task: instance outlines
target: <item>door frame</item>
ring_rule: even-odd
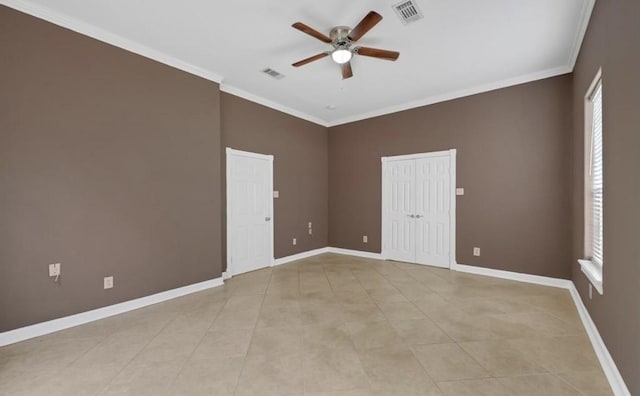
[[[234,149],[230,147],[226,147],[226,265],[227,263],[226,271],[228,278],[238,274],[234,270],[232,262],[232,235],[231,231],[233,223],[232,209],[234,203],[230,199],[230,191],[229,187],[231,178],[230,156],[235,156],[259,159],[268,161],[269,173],[268,189],[270,193],[270,199],[267,207],[270,213],[271,221],[271,228],[269,246],[270,252],[268,255],[270,259],[269,266],[272,267],[275,261],[274,254],[274,225],[275,221],[274,216],[273,188],[274,182],[273,161],[275,156]]]
[[[450,150],[393,156],[381,157],[382,198],[381,229],[381,255],[383,259],[388,260],[385,251],[386,242],[390,232],[386,223],[386,209],[388,204],[386,196],[386,190],[388,182],[385,177],[384,164],[388,162],[429,158],[430,157],[448,157],[450,161],[450,242],[449,269],[453,270],[457,267],[456,256],[456,163],[457,149],[450,149]]]

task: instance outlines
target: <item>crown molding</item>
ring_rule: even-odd
[[[327,128],[330,125],[326,121],[289,107],[276,102],[254,94],[228,84],[223,81],[220,85],[220,89],[221,91],[247,100],[270,108],[287,114],[319,125]]]
[[[16,10],[84,35],[120,48],[172,67],[203,78],[218,83],[222,82],[222,76],[154,49],[111,32],[94,26],[77,19],[38,5],[34,5],[27,1],[21,0],[2,0],[0,3]]]
[[[329,128],[353,122],[381,116],[422,107],[429,105],[474,95],[544,79],[569,73],[573,70],[567,66],[560,67],[538,72],[532,73],[512,78],[480,85],[471,88],[449,92],[437,95],[429,96],[425,98],[403,104],[395,105],[364,113],[339,119],[328,123]]]
[[[576,33],[574,41],[574,45],[572,51],[568,60],[568,66],[572,72],[574,68],[586,33],[595,4],[596,0],[585,0],[583,4],[583,9],[581,22],[580,27]]]

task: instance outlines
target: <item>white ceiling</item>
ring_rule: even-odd
[[[416,0],[424,15],[424,19],[404,26],[391,7],[400,0],[345,1],[341,0],[222,1],[200,0],[1,0],[4,4],[99,39],[221,83],[223,90],[326,126],[330,126],[570,72],[573,67],[595,0]],[[357,44],[399,51],[401,57],[395,62],[356,56],[352,61],[354,77],[342,81],[339,66],[327,58],[296,69],[291,63],[329,49],[327,45],[290,27],[293,22],[300,21],[326,34],[335,25],[355,26],[369,10],[375,10],[385,18]],[[275,80],[259,72],[268,66],[284,74],[285,79]],[[337,109],[329,110],[327,105],[335,105]]]

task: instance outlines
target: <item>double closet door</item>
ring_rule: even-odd
[[[454,259],[452,251],[455,245],[453,233],[453,221],[455,214],[455,150],[428,154],[383,158],[383,239],[382,254],[384,258],[388,259],[449,268]]]

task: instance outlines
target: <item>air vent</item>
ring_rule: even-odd
[[[407,1],[404,1],[394,5],[393,7],[396,12],[404,24],[408,24],[414,22],[423,18],[423,15],[418,6],[415,0],[411,0]]]
[[[276,79],[281,79],[285,77],[284,75],[280,73],[275,70],[270,68],[265,68],[267,69],[262,70],[262,72]]]

